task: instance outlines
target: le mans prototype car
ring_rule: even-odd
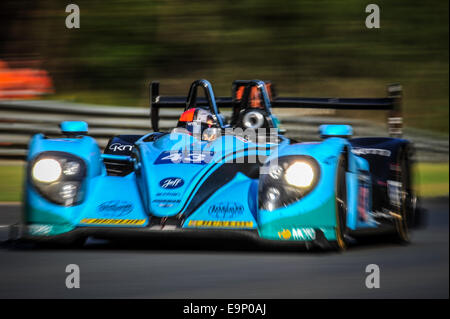
[[[401,86],[395,85],[388,86],[388,98],[325,98],[277,97],[272,83],[256,80],[232,82],[232,97],[215,97],[210,83],[206,80],[198,80],[192,83],[187,97],[160,96],[158,81],[150,84],[151,123],[154,131],[143,136],[121,135],[112,137],[103,153],[94,139],[88,135],[88,124],[82,121],[65,121],[60,124],[62,137],[50,138],[38,133],[30,140],[27,163],[24,202],[24,221],[12,228],[13,236],[39,242],[80,243],[90,236],[96,238],[127,237],[176,233],[182,236],[190,234],[215,235],[247,234],[266,242],[285,241],[301,243],[309,247],[341,250],[361,234],[385,234],[401,242],[409,242],[409,230],[418,224],[420,219],[416,196],[412,188],[411,173],[413,145],[401,137]],[[320,142],[295,141],[284,136],[272,108],[318,108],[383,110],[388,111],[388,126],[391,137],[352,138],[352,126],[327,124],[319,126]],[[167,132],[159,131],[159,108],[184,108],[176,126]],[[218,108],[232,109],[231,118],[227,119]]]

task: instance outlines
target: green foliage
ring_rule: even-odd
[[[23,165],[4,163],[0,163],[0,181],[1,179],[0,188],[0,201],[20,201],[22,193],[22,185],[24,173],[24,167]]]
[[[419,194],[424,197],[448,196],[449,192],[449,163],[421,163],[417,165],[415,171],[415,175],[414,177],[416,188]]]
[[[97,94],[95,100],[111,100],[107,93],[120,91],[123,97],[117,104],[146,105],[146,83],[155,79],[161,80],[165,92],[182,94],[187,91],[190,81],[199,78],[206,78],[214,82],[217,93],[228,94],[232,80],[251,78],[271,79],[278,84],[279,91],[285,94],[306,95],[359,96],[364,95],[383,96],[385,84],[399,81],[404,85],[406,124],[431,130],[448,133],[448,1],[436,0],[427,1],[411,0],[393,1],[381,0],[377,2],[381,9],[381,29],[369,29],[365,28],[365,6],[370,2],[358,0],[299,1],[239,0],[217,1],[203,0],[183,1],[115,0],[105,1],[77,0],[81,11],[81,29],[65,29],[65,4],[57,0],[43,0],[31,7],[24,34],[29,48],[44,57],[57,85],[57,92],[63,96],[92,90],[92,94],[77,94],[77,100],[90,102],[90,97]]]

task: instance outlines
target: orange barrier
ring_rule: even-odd
[[[53,93],[53,83],[46,70],[27,68],[10,68],[6,62],[0,60],[0,99],[33,99],[43,95]]]

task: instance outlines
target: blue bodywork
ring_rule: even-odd
[[[34,238],[58,236],[88,229],[146,229],[150,231],[217,230],[231,230],[250,231],[264,239],[314,242],[320,240],[330,243],[337,240],[337,214],[336,197],[338,162],[342,156],[346,156],[346,228],[352,231],[379,227],[380,223],[372,213],[372,180],[370,164],[366,159],[354,153],[350,137],[353,129],[347,125],[321,126],[323,141],[294,143],[279,133],[275,142],[258,143],[237,135],[223,135],[212,141],[205,141],[186,133],[173,131],[169,133],[150,133],[137,139],[132,145],[130,154],[103,154],[94,138],[80,133],[88,127],[81,122],[65,122],[60,126],[66,134],[71,131],[80,134],[57,138],[48,138],[39,133],[30,140],[25,194],[25,222],[29,236]],[[269,210],[261,204],[260,174],[253,169],[284,158],[298,159],[311,158],[317,163],[315,186],[297,200]],[[37,159],[55,158],[62,162],[64,175],[67,154],[73,155],[84,163],[85,171],[81,181],[77,185],[77,200],[67,204],[55,203],[37,187],[32,175],[32,169]],[[109,175],[104,161],[128,162],[132,171],[123,176]],[[244,162],[251,157],[258,158],[255,163]],[[264,94],[266,104],[270,106],[270,102]]]

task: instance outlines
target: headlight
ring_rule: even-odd
[[[291,155],[277,158],[277,160],[266,164],[264,168],[267,174],[261,174],[259,181],[259,195],[258,200],[260,209],[272,211],[278,208],[287,206],[301,199],[314,189],[320,177],[320,167],[316,160],[309,156],[303,155]]]
[[[52,202],[60,205],[69,206],[76,205],[82,200],[83,192],[83,182],[86,175],[86,166],[84,161],[80,158],[70,153],[52,151],[48,152],[43,152],[33,159],[30,166],[31,168],[29,174],[32,184],[41,196]]]
[[[57,160],[49,158],[45,158],[37,161],[34,165],[32,171],[32,175],[33,179],[37,180],[38,182],[49,183],[57,181],[61,177],[62,169],[60,164]]]
[[[293,186],[304,188],[309,187],[312,183],[314,179],[314,170],[311,165],[307,163],[302,161],[298,161],[293,163],[286,171],[285,175],[285,179],[287,183]]]

